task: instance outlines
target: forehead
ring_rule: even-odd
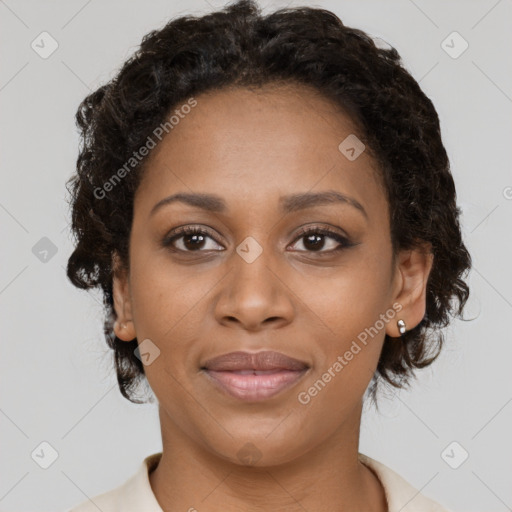
[[[309,191],[338,190],[366,202],[374,203],[378,207],[383,195],[374,160],[364,150],[355,160],[351,160],[338,148],[342,142],[355,136],[356,126],[340,107],[307,86],[278,85],[255,89],[231,88],[201,94],[194,98],[198,104],[180,116],[178,121],[149,156],[136,199],[139,208],[148,212],[155,202],[170,194],[178,192],[207,192],[225,197],[228,205],[234,202],[267,202],[278,196]],[[181,108],[178,104],[172,112]]]

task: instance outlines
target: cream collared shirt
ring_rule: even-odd
[[[109,491],[81,503],[67,512],[125,512],[163,512],[152,490],[148,475],[157,465],[163,453],[159,452],[148,456],[143,461],[136,473],[123,484]],[[422,494],[398,474],[383,464],[365,455],[360,453],[359,460],[374,471],[381,482],[385,491],[389,512],[452,512],[445,508]]]

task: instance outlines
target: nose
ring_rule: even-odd
[[[284,326],[292,321],[295,310],[292,299],[293,294],[271,261],[265,254],[265,249],[253,262],[247,261],[237,253],[234,253],[232,259],[229,263],[231,269],[225,279],[223,279],[215,309],[215,315],[218,322],[228,326],[236,325],[242,329],[249,331],[257,331],[271,327],[275,328]]]

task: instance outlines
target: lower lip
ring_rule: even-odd
[[[276,372],[257,375],[251,374],[242,374],[231,371],[217,371],[205,370],[205,373],[210,377],[212,382],[230,395],[241,400],[252,401],[258,401],[270,398],[291,387],[306,373],[307,369],[299,371],[285,370],[274,371]]]

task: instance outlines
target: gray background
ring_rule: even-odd
[[[1,404],[0,510],[5,511],[63,510],[118,485],[134,473],[145,456],[162,449],[156,404],[136,406],[120,396],[108,351],[101,332],[101,306],[98,293],[80,292],[67,281],[64,268],[72,248],[64,184],[74,169],[78,148],[73,116],[82,97],[109,79],[149,30],[160,27],[171,17],[189,12],[199,14],[225,3],[218,1],[140,1],[56,0],[51,2],[0,0],[1,68],[0,72],[1,162],[0,216],[3,260],[0,269],[1,356]],[[463,214],[463,235],[475,263],[469,279],[472,295],[465,313],[470,322],[455,321],[446,331],[447,341],[443,354],[431,368],[420,373],[413,390],[381,398],[382,415],[367,409],[363,416],[360,451],[387,464],[424,493],[456,511],[501,512],[512,508],[512,450],[510,440],[512,409],[510,317],[512,305],[511,241],[512,177],[510,170],[512,81],[510,50],[512,46],[512,4],[511,0],[451,1],[402,0],[386,1],[306,2],[332,10],[348,25],[360,28],[395,45],[407,67],[437,107]],[[30,46],[42,31],[48,31],[60,46],[51,56],[43,60]],[[455,440],[470,456],[458,469],[452,469],[440,454]],[[46,440],[59,454],[49,469],[42,469],[30,456]],[[470,44],[467,50],[455,59],[444,50],[441,43],[455,30]],[[41,262],[41,238],[47,237],[58,251]],[[260,2],[265,10],[303,2]],[[451,38],[452,53],[461,48],[461,41]],[[460,448],[448,453],[457,463]]]

